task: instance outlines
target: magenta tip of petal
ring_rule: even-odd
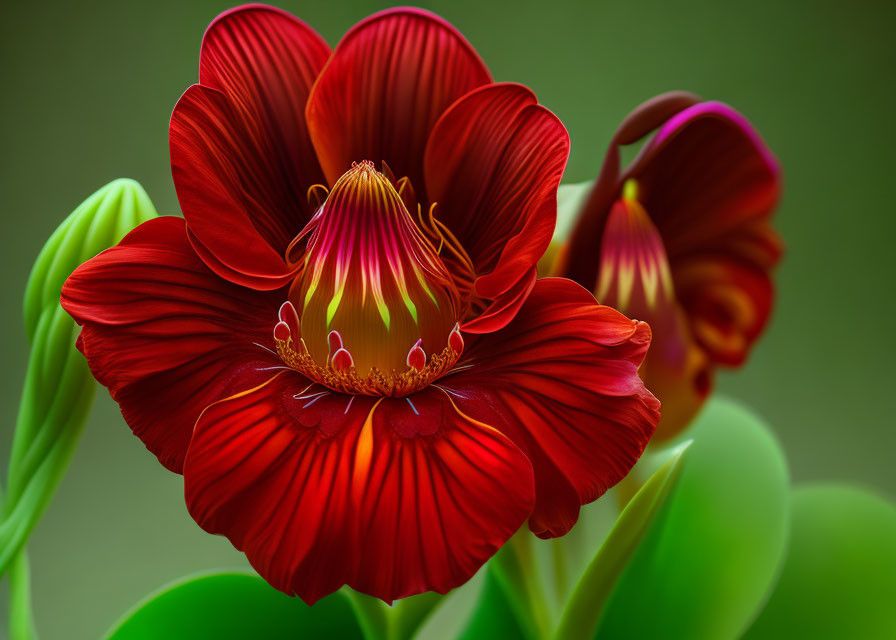
[[[280,341],[284,341],[288,340],[291,336],[291,332],[288,324],[280,320],[275,326],[273,332],[274,338]]]
[[[705,101],[683,110],[675,115],[665,122],[651,142],[652,146],[658,146],[689,121],[702,116],[714,116],[727,120],[740,129],[743,133],[752,143],[768,167],[769,171],[777,177],[780,172],[779,163],[760,135],[745,116],[726,104],[716,101]]]

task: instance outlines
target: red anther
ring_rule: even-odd
[[[419,339],[410,350],[407,355],[406,362],[408,367],[420,371],[424,369],[426,362],[426,355],[421,346],[422,339]]]
[[[300,335],[300,321],[296,310],[293,304],[288,300],[283,303],[279,309],[278,316],[280,321],[286,323],[294,339]]]
[[[284,321],[279,321],[274,328],[273,333],[275,340],[282,341],[286,341],[290,338],[291,334],[289,326]]]
[[[464,345],[464,341],[459,329],[459,324],[456,324],[454,328],[449,335],[448,344],[450,348],[459,354],[463,353]]]
[[[344,348],[339,348],[333,355],[331,361],[332,368],[337,371],[347,371],[354,365],[352,355]]]

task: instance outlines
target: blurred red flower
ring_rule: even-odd
[[[373,15],[352,28],[333,51],[304,23],[281,10],[255,5],[228,11],[213,22],[202,41],[199,84],[190,87],[176,105],[169,127],[173,176],[184,218],[158,218],[135,229],[118,245],[85,263],[68,279],[62,294],[63,307],[84,327],[78,343],[97,379],[109,388],[134,432],[167,468],[184,475],[188,511],[206,531],[226,535],[274,587],[311,603],[346,584],[387,601],[428,590],[444,592],[465,582],[525,521],[541,537],[562,535],[575,523],[579,510],[625,476],[645,447],[659,418],[658,405],[636,374],[650,341],[650,328],[596,302],[586,290],[566,279],[535,280],[535,266],[549,242],[555,224],[557,187],[568,156],[568,136],[562,124],[523,85],[497,84],[468,42],[444,20],[421,10],[395,9]]]
[[[614,137],[596,185],[582,209],[566,249],[561,254],[554,272],[575,280],[593,292],[599,301],[651,324],[654,342],[639,372],[646,385],[663,403],[663,414],[655,437],[660,440],[674,436],[691,421],[711,389],[716,366],[740,366],[766,325],[772,307],[774,288],[771,273],[782,253],[781,243],[770,222],[781,191],[779,164],[755,130],[741,114],[719,102],[702,102],[691,94],[672,92],[643,103],[624,120]],[[619,146],[635,143],[656,127],[660,127],[627,168],[620,168]]]

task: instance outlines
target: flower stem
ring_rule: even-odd
[[[9,631],[11,640],[36,640],[37,636],[32,612],[30,582],[30,569],[26,552],[22,549],[15,557],[10,566],[9,576],[10,608]]]

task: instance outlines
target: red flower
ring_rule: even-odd
[[[306,24],[275,8],[250,6],[225,13],[211,24],[202,43],[199,84],[189,88],[175,108],[170,129],[173,175],[184,218],[153,219],[77,270],[64,285],[62,304],[83,327],[79,344],[98,380],[110,388],[131,428],[167,468],[184,474],[188,511],[206,531],[226,535],[269,583],[310,603],[345,584],[388,601],[427,590],[446,591],[464,582],[526,521],[540,537],[562,535],[574,524],[581,504],[594,500],[626,474],[643,450],[658,420],[658,405],[635,373],[651,340],[649,328],[597,303],[587,291],[566,279],[535,280],[535,265],[550,240],[555,220],[556,190],[569,152],[566,130],[525,86],[492,83],[488,69],[458,32],[433,14],[408,8],[374,14],[351,29],[333,52]]]
[[[716,366],[740,366],[769,319],[774,291],[771,272],[781,255],[781,242],[769,223],[780,193],[780,171],[773,155],[742,114],[719,102],[703,102],[689,94],[673,91],[640,105],[618,129],[595,187],[583,209],[557,271],[595,292],[597,299],[651,325],[654,343],[640,371],[646,385],[663,402],[663,415],[656,438],[669,438],[689,423],[710,391]],[[629,167],[619,170],[619,146],[635,142],[660,124],[660,128]]]

